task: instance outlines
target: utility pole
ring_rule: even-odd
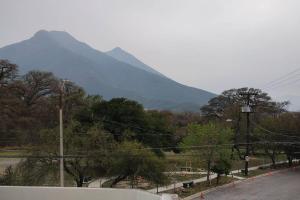
[[[68,80],[62,80],[60,86],[60,92],[59,107],[59,111],[60,135],[60,170],[60,186],[63,187],[64,187],[64,154],[63,137],[63,99],[65,84]]]
[[[249,153],[250,135],[250,114],[252,111],[251,107],[250,106],[250,99],[252,95],[257,95],[257,93],[251,92],[247,91],[249,92],[244,92],[238,93],[242,96],[246,96],[246,106],[243,106],[242,108],[242,112],[245,113],[246,113],[247,120],[246,127],[246,151],[244,159],[245,159],[245,168],[244,170],[245,176],[248,176],[249,157]]]

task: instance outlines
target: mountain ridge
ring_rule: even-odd
[[[137,59],[136,57],[119,47],[116,47],[111,50],[106,52],[104,52],[108,55],[122,62],[124,62],[131,65],[136,67],[147,71],[161,76],[163,77],[167,77],[165,76],[156,70]]]
[[[107,99],[115,97],[124,97],[138,101],[144,105],[147,109],[167,109],[171,107],[173,111],[198,111],[201,105],[205,104],[211,98],[215,96],[215,94],[199,89],[183,85],[163,76],[156,74],[121,61],[110,56],[105,53],[95,49],[84,43],[79,41],[68,33],[59,31],[47,31],[43,30],[37,32],[34,36],[26,40],[0,48],[0,58],[9,60],[19,65],[22,73],[32,70],[42,70],[50,71],[61,78],[68,78],[81,86],[90,94],[98,94]],[[191,109],[185,109],[181,110],[180,105],[191,105]],[[177,104],[180,107],[176,108]],[[195,105],[198,105],[196,109]]]

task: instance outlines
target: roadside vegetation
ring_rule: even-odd
[[[249,172],[248,176],[245,176],[245,174],[241,172],[235,174],[233,174],[237,176],[246,178],[251,177],[258,176],[264,174],[271,175],[271,173],[279,170],[286,169],[292,167],[297,167],[299,166],[299,162],[295,163],[293,163],[291,167],[289,164],[290,163],[278,163],[274,165],[264,166],[262,166],[257,169],[249,171]]]
[[[213,179],[211,180],[211,184],[208,185],[207,183],[203,182],[195,184],[193,187],[187,188],[178,188],[174,190],[165,191],[165,193],[177,194],[180,198],[184,198],[200,192],[210,189],[217,186],[220,186],[231,183],[238,179],[235,179],[231,177],[224,176],[223,178],[222,176],[217,184],[217,179]]]

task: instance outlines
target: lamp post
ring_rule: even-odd
[[[59,121],[60,137],[60,186],[63,187],[64,187],[64,152],[63,147],[64,149],[63,142],[63,99],[65,84],[69,80],[62,80],[60,84],[60,93],[59,110]]]

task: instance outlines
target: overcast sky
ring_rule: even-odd
[[[66,31],[78,39],[101,51],[106,51],[118,46],[131,53],[144,62],[169,77],[181,83],[219,93],[226,89],[245,86],[262,87],[271,81],[300,67],[300,0],[294,0],[140,0],[0,0],[0,47],[29,38],[37,31],[41,29]],[[267,91],[277,98],[284,97],[299,96],[300,76],[296,72],[286,77],[286,81],[278,85],[274,85]]]

